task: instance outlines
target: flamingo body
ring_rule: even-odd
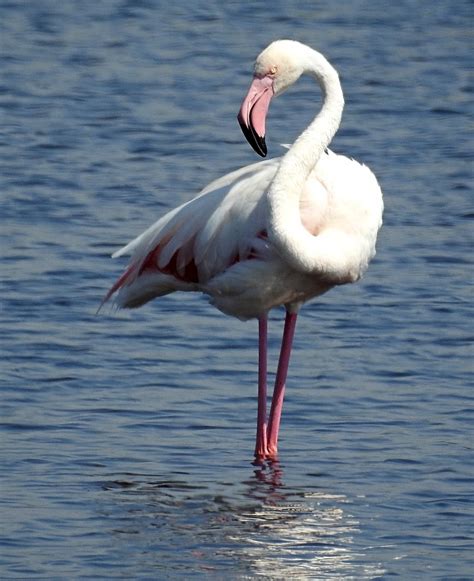
[[[279,166],[281,157],[250,165],[224,176],[208,185],[197,197],[168,213],[142,234],[113,255],[132,253],[132,259],[124,277],[114,286],[111,294],[118,290],[116,301],[120,307],[131,308],[140,306],[152,299],[174,291],[200,291],[210,296],[211,303],[224,313],[243,319],[257,318],[277,306],[304,302],[327,291],[333,286],[356,281],[361,277],[375,251],[376,234],[380,225],[381,207],[380,189],[374,175],[367,167],[345,157],[327,151],[307,180],[300,202],[301,222],[312,235],[327,238],[327,264],[316,272],[306,273],[293,269],[279,254],[267,235],[268,211],[266,194]],[[332,240],[342,234],[349,239],[354,249],[351,261],[341,266],[337,264],[338,254]],[[361,190],[350,187],[352,183],[364,184]]]
[[[193,199],[169,212],[113,256],[132,254],[130,264],[108,293],[104,302],[114,295],[118,306],[126,308],[138,307],[155,298],[176,291],[197,291],[208,295],[212,304],[224,313],[243,319],[259,318],[259,406],[257,430],[256,457],[265,459],[276,456],[279,423],[289,358],[298,310],[303,303],[337,285],[355,282],[362,276],[375,252],[376,237],[382,222],[382,194],[374,174],[364,165],[326,149],[340,123],[344,100],[336,72],[321,54],[295,41],[275,41],[257,59],[253,82],[239,112],[239,122],[246,137],[257,153],[265,155],[265,117],[271,98],[284,90],[304,73],[313,75],[322,88],[324,99],[322,110],[284,156],[243,167],[212,182]],[[286,306],[287,315],[270,419],[266,423],[266,323],[268,311],[280,305]]]

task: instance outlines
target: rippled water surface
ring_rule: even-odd
[[[470,579],[474,578],[472,498],[473,488],[470,293],[472,279],[469,190],[471,183],[469,124],[472,5],[470,1],[416,2],[367,1],[242,3],[207,0],[192,3],[114,0],[73,2],[7,0],[0,3],[1,211],[2,309],[1,313],[2,373],[0,578],[5,579],[194,579]],[[282,427],[279,464],[259,468],[251,464],[256,410],[256,323],[234,321],[213,310],[201,296],[172,295],[131,313],[94,313],[103,295],[123,266],[109,255],[166,210],[191,197],[212,178],[256,159],[239,131],[235,115],[249,83],[253,58],[270,40],[280,37],[296,38],[323,51],[340,71],[347,102],[343,125],[332,147],[372,166],[385,192],[386,213],[376,258],[362,283],[337,289],[305,307],[299,320]],[[279,154],[279,143],[291,142],[310,120],[321,100],[311,80],[304,80],[271,106],[267,141],[271,155]],[[271,358],[276,359],[283,312],[274,312],[271,321]]]

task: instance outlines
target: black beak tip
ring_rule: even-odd
[[[267,153],[267,147],[265,141],[265,136],[261,137],[255,133],[251,125],[249,128],[239,113],[238,118],[239,124],[244,135],[248,142],[257,154],[262,157],[266,157]]]
[[[265,137],[261,137],[263,138],[258,138],[259,142],[259,151],[256,152],[263,157],[266,157],[267,153],[267,148],[265,140]]]

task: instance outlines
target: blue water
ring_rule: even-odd
[[[2,309],[1,315],[2,373],[0,579],[390,579],[474,579],[472,335],[471,325],[472,235],[470,114],[473,3],[467,0],[435,2],[379,1],[236,3],[211,0],[182,3],[125,0],[0,2],[1,210]],[[236,113],[249,84],[253,58],[271,39],[293,37],[323,51],[340,71],[347,102],[343,125],[332,148],[370,164],[384,188],[386,211],[376,258],[363,282],[334,290],[304,308],[298,326],[283,417],[279,464],[261,469],[251,465],[256,411],[256,323],[234,321],[213,310],[201,296],[171,295],[134,312],[94,314],[103,295],[124,266],[109,255],[168,209],[189,198],[211,179],[256,159],[237,126]],[[270,155],[279,155],[279,143],[291,142],[313,116],[321,100],[311,80],[304,80],[271,106],[267,139]],[[283,313],[275,311],[270,322],[271,358],[276,360]]]

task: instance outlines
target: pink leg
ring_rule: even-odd
[[[277,454],[278,440],[278,436],[287,375],[291,351],[297,318],[297,313],[291,313],[287,312],[286,316],[278,367],[272,401],[270,416],[267,433],[267,457],[271,458],[275,458]]]
[[[259,318],[259,360],[258,383],[258,404],[257,427],[256,439],[255,456],[257,460],[264,459],[266,455],[267,443],[267,423],[266,414],[267,392],[267,315],[265,314]]]

